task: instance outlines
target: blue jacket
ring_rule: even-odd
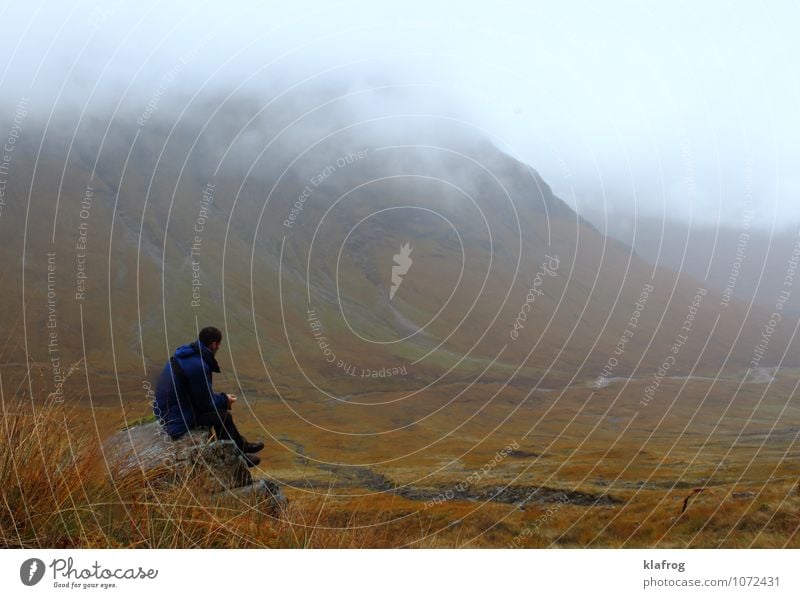
[[[212,372],[219,372],[220,368],[212,352],[197,340],[176,349],[173,359],[177,362],[177,367],[173,368],[172,359],[167,362],[158,379],[153,407],[154,414],[170,436],[176,438],[186,433],[195,423],[195,413],[229,410],[228,398],[226,394],[213,392],[212,383]]]

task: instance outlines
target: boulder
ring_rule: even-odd
[[[274,482],[262,479],[257,479],[250,485],[229,489],[213,494],[212,498],[218,501],[245,502],[249,504],[265,502],[271,509],[280,509],[284,507],[288,504],[288,499],[286,498],[280,485]]]
[[[156,421],[134,426],[118,432],[104,442],[104,453],[109,473],[116,482],[129,481],[133,478],[146,479],[150,485],[160,487],[181,484],[191,480],[194,488],[198,488],[215,500],[226,497],[241,500],[264,502],[274,510],[285,506],[287,502],[281,487],[276,483],[265,480],[255,480],[233,442],[229,440],[216,440],[207,428],[192,430],[177,440],[172,440]]]

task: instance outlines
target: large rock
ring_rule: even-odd
[[[111,477],[117,481],[129,481],[133,477],[140,477],[155,486],[175,485],[191,480],[194,487],[206,492],[215,500],[227,498],[263,502],[274,509],[283,507],[287,502],[282,490],[278,484],[264,480],[255,480],[233,442],[215,440],[208,429],[192,430],[178,440],[171,440],[158,423],[152,422],[123,430],[110,437],[104,444],[105,456]]]

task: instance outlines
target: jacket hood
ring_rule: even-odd
[[[190,357],[197,354],[198,347],[196,343],[188,343],[181,346],[177,348],[175,352],[175,356],[179,358],[185,358]]]
[[[209,366],[212,372],[220,372],[219,366],[212,352],[206,347],[197,341],[194,341],[190,343],[182,345],[175,350],[175,357],[180,358],[188,358],[197,355],[199,350],[204,360]]]

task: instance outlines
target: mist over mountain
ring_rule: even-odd
[[[274,394],[282,387],[305,388],[314,396],[337,396],[357,378],[363,389],[418,389],[459,380],[501,381],[533,389],[653,371],[662,364],[682,326],[687,333],[672,375],[743,371],[752,365],[754,341],[770,313],[723,296],[720,288],[644,261],[629,246],[605,236],[555,196],[536,170],[503,152],[482,131],[444,112],[430,113],[430,96],[392,87],[356,89],[334,78],[272,96],[251,94],[179,96],[148,106],[109,104],[83,112],[67,106],[44,123],[39,114],[27,116],[17,145],[0,227],[6,237],[3,279],[18,292],[9,296],[2,324],[10,333],[7,351],[25,350],[30,361],[53,373],[51,332],[57,332],[56,351],[61,368],[81,361],[104,384],[114,379],[131,392],[180,344],[210,321],[225,329],[230,370],[239,385],[270,383]],[[764,348],[763,364],[780,364],[790,339],[783,326]],[[404,245],[411,247],[411,265],[391,299],[395,257]]]
[[[792,287],[800,254],[800,228],[784,221],[774,221],[772,229],[765,229],[754,222],[755,210],[743,212],[738,226],[724,225],[714,226],[642,216],[637,219],[621,217],[605,221],[605,228],[610,236],[632,247],[647,261],[679,271],[704,281],[711,287],[766,309],[773,309],[784,293]],[[800,312],[799,298],[792,293],[782,304],[782,312],[797,317]],[[598,226],[604,228],[602,217]]]

